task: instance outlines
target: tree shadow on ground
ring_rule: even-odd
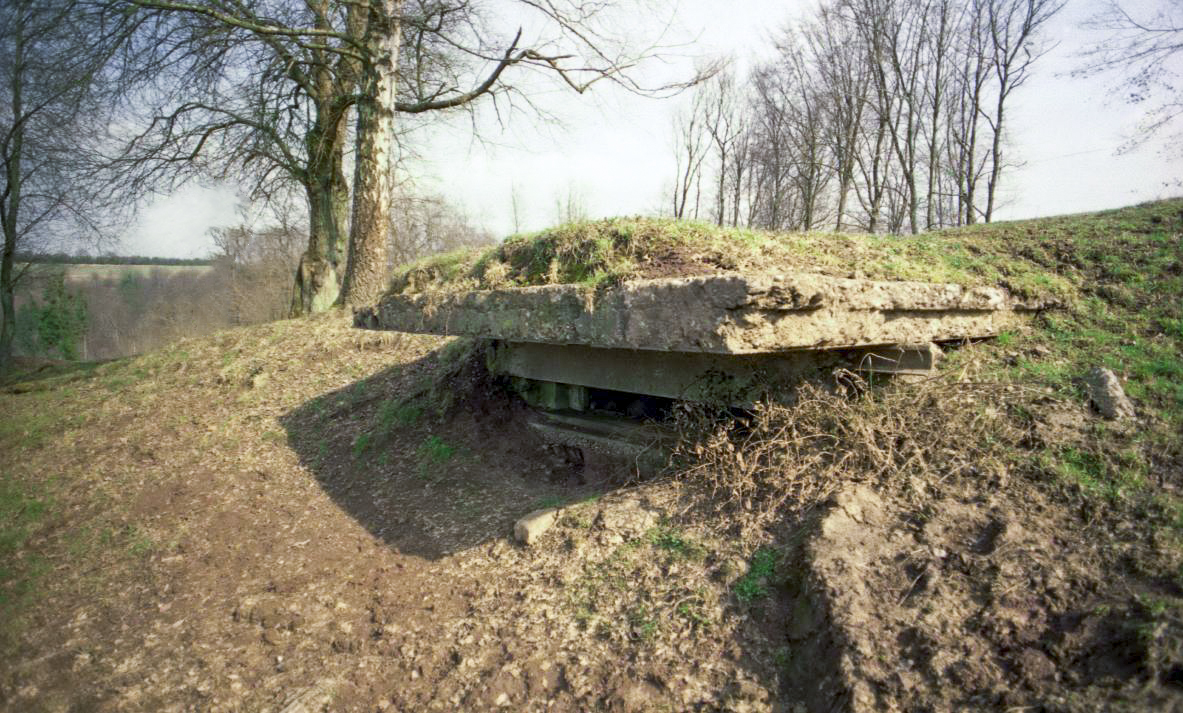
[[[397,364],[342,388],[305,402],[280,418],[289,445],[335,503],[396,553],[436,560],[489,545],[491,554],[510,539],[514,521],[532,510],[606,496],[593,510],[637,494],[612,493],[631,473],[624,463],[595,460],[573,463],[566,451],[549,447],[528,425],[529,407],[481,369],[457,371],[446,346],[418,360]],[[653,597],[676,588],[683,579],[659,584],[668,574],[669,547],[684,547],[676,523],[663,524],[655,530],[606,545],[597,539],[613,536],[587,523],[559,522],[554,547],[518,551],[513,557],[496,556],[515,587],[563,569],[563,560],[571,559],[576,572],[555,601],[594,591],[606,618],[600,629],[588,630],[587,652],[600,650],[605,626],[638,630],[619,644],[635,654],[654,645],[645,627],[677,626],[688,637],[686,666],[703,657],[726,657],[726,673],[710,674],[707,686],[723,697],[740,695],[728,677],[738,672],[775,696],[779,686],[774,663],[786,616],[780,596],[755,605],[740,604],[726,593],[723,605],[731,618],[742,608],[738,629],[693,635],[693,607],[658,609]],[[604,657],[587,664],[589,680],[598,680],[606,710],[629,710],[632,698],[647,691],[661,699],[665,696],[647,682],[669,675],[671,663],[635,663],[624,672],[614,658]],[[591,537],[604,552],[618,552],[603,562],[585,561],[560,540]],[[480,616],[522,615],[523,610],[500,602]],[[673,558],[686,577],[698,565]],[[632,563],[611,577],[604,573],[625,559]],[[703,566],[710,571],[729,566],[720,560]],[[532,625],[523,621],[521,630],[528,633]]]
[[[609,487],[611,478],[567,462],[549,450],[527,425],[528,407],[509,392],[483,380],[448,374],[446,347],[413,362],[396,365],[305,403],[280,418],[290,446],[334,501],[375,536],[400,553],[435,559],[511,535],[514,521],[534,509],[558,505],[597,495]],[[440,380],[462,381],[431,388]]]

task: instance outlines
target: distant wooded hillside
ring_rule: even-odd
[[[57,253],[46,254],[40,253],[28,253],[18,252],[15,257],[15,261],[19,263],[50,264],[138,265],[177,266],[209,266],[214,262],[212,258],[178,258],[135,256],[120,256],[108,255],[104,256],[72,255]]]

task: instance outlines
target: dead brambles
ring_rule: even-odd
[[[844,482],[861,481],[896,490],[923,489],[922,483],[938,483],[949,477],[1001,478],[1021,458],[1020,449],[1028,434],[1021,419],[1015,418],[1022,400],[1035,395],[1002,384],[968,383],[954,380],[955,375],[909,384],[891,384],[871,390],[861,378],[848,372],[836,372],[832,383],[805,382],[796,389],[791,404],[763,401],[738,416],[705,406],[681,405],[674,416],[678,435],[669,473],[688,487],[698,505],[727,514],[727,519],[747,531],[758,528],[785,511],[802,513],[823,500]]]

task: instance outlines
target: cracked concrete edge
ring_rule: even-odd
[[[806,274],[785,275],[725,275],[631,281],[601,290],[566,284],[446,294],[387,295],[373,311],[358,319],[358,326],[412,332],[599,347],[734,354],[885,344],[907,344],[990,336],[1007,327],[1017,313],[1046,307],[1017,301],[1001,288],[918,282],[884,282]]]

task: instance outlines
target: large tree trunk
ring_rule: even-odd
[[[340,297],[345,244],[347,236],[346,219],[349,202],[349,191],[343,173],[343,137],[344,122],[342,121],[325,159],[310,161],[309,174],[306,184],[310,220],[309,243],[297,269],[291,312],[293,316],[322,312],[332,307]],[[318,153],[310,151],[314,160]]]
[[[0,263],[0,373],[6,371],[11,363],[15,330],[14,285],[14,251],[10,242],[6,238]]]
[[[403,0],[382,0],[380,6],[372,6],[366,39],[367,54],[370,59],[363,71],[361,98],[357,105],[358,112],[352,222],[348,250],[348,260],[341,300],[345,306],[367,306],[375,303],[385,287],[387,267],[387,238],[390,225],[392,174],[391,149],[395,140],[396,75],[400,34],[400,18]]]
[[[291,309],[292,316],[325,311],[337,303],[341,291],[349,191],[343,172],[344,143],[346,136],[345,107],[336,96],[338,89],[327,71],[322,71],[317,78],[317,86],[320,96],[315,104],[316,118],[306,137],[308,165],[302,177],[309,205],[309,243],[297,269]]]
[[[328,310],[336,303],[341,291],[341,243],[344,236],[344,214],[345,206],[340,204],[338,192],[325,181],[316,180],[307,186],[310,224],[309,244],[299,263],[295,279],[295,287],[291,311],[293,316],[322,312]]]
[[[20,121],[14,121],[4,155],[6,191],[0,200],[0,229],[3,233],[3,246],[0,250],[0,372],[6,371],[11,363],[15,330],[14,286],[15,281],[14,262],[19,227],[18,218],[22,197],[22,154],[24,146],[24,124]],[[18,27],[14,54],[15,62],[11,70],[11,113],[14,118],[24,119],[23,81],[24,38]]]

